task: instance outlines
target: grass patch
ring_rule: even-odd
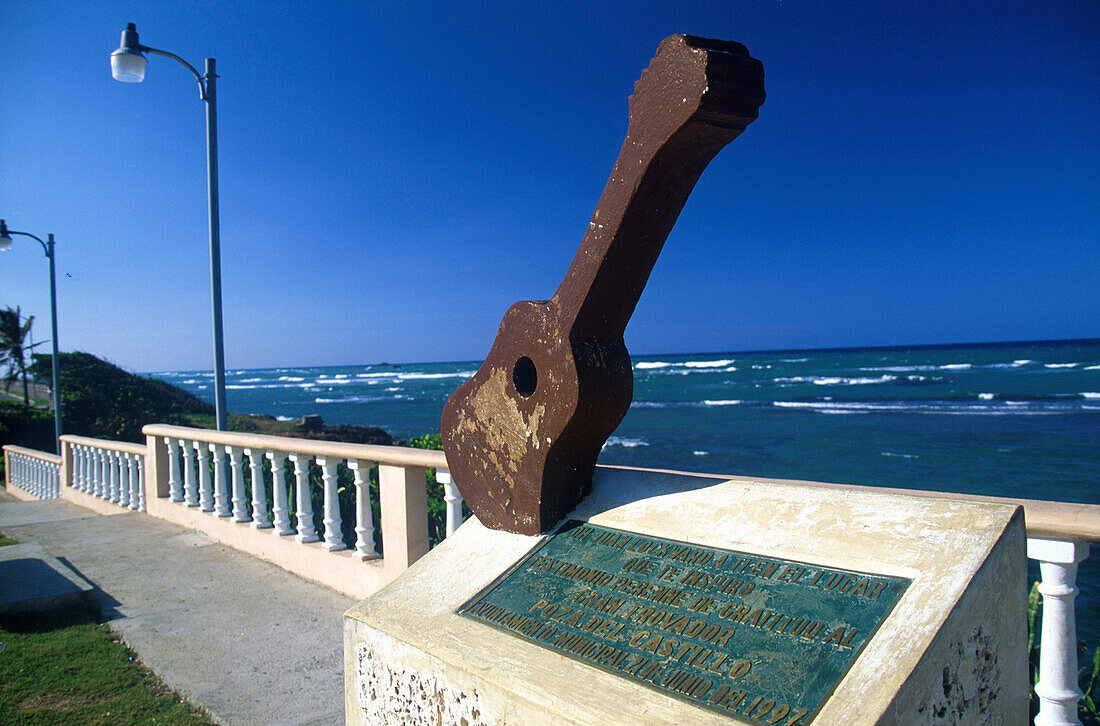
[[[216,723],[163,684],[108,627],[98,621],[98,614],[94,607],[81,605],[52,612],[0,616],[0,641],[5,645],[0,654],[0,723],[16,723],[28,726],[63,724],[136,724],[211,725]]]
[[[0,530],[0,546],[3,546],[17,544],[17,541],[9,537]]]

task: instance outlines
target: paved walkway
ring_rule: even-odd
[[[20,542],[34,542],[96,586],[94,592],[110,625],[166,683],[224,724],[317,726],[344,723],[343,696],[342,614],[354,601],[323,586],[312,584],[259,559],[231,550],[196,532],[134,512],[103,516],[61,500],[19,502],[0,489],[0,530]]]

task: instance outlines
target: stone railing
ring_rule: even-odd
[[[443,452],[399,447],[350,444],[263,435],[221,432],[164,425],[145,426],[149,464],[147,503],[149,514],[197,529],[222,542],[357,598],[379,590],[429,550],[426,497],[426,469],[435,467],[445,477],[446,461]],[[346,537],[338,496],[340,475],[354,487],[353,527]],[[321,528],[316,526],[310,492],[311,467],[323,487]],[[371,470],[377,467],[379,522],[375,522],[370,494]],[[461,498],[449,498],[448,507],[461,519]],[[376,550],[375,529],[380,529],[381,553]]]
[[[433,467],[446,495],[448,536],[462,522],[461,499],[447,471],[443,452],[407,448],[348,444],[157,425],[146,426],[147,446],[64,436],[61,456],[5,445],[9,491],[27,498],[65,498],[107,513],[124,513],[121,485],[115,498],[111,490],[112,465],[104,476],[101,455],[118,462],[119,483],[136,457],[139,461],[138,509],[143,497],[148,514],[197,529],[213,538],[359,599],[380,589],[428,551],[425,470]],[[994,501],[1024,506],[1028,539],[1027,557],[1038,562],[1043,604],[1039,680],[1035,690],[1042,704],[1036,726],[1075,726],[1078,701],[1075,598],[1077,565],[1089,556],[1089,543],[1100,542],[1100,506],[907,490],[875,490],[924,497]],[[349,472],[356,493],[354,538],[344,538],[336,488],[341,471]],[[374,521],[368,492],[369,472],[377,465],[383,557],[375,552]],[[322,531],[318,533],[308,492],[311,465],[319,471],[324,490]],[[864,488],[798,481],[801,485],[842,490]],[[127,506],[133,508],[132,477]]]
[[[138,444],[66,435],[61,436],[63,470],[65,474],[61,497],[104,514],[114,514],[128,510],[145,511],[145,485],[146,447]]]
[[[4,445],[5,467],[9,492],[22,499],[53,499],[60,497],[60,479],[61,457],[56,455],[16,446]]]

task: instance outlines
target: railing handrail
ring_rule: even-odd
[[[143,433],[148,436],[184,439],[244,448],[268,449],[313,456],[354,459],[388,465],[447,469],[447,463],[443,451],[407,447],[348,443],[237,432],[224,432],[162,424],[150,424],[143,427]]]
[[[705,474],[648,468],[600,465],[601,468],[611,468],[685,475],[725,481],[733,479],[805,486],[838,490],[866,491],[961,501],[978,501],[1022,506],[1025,511],[1026,536],[1033,537],[1088,542],[1100,542],[1100,505],[977,495],[938,491],[851,485],[800,480],[785,480],[743,475]]]
[[[48,462],[59,465],[61,464],[61,458],[59,455],[9,444],[4,444],[3,450],[10,453],[16,453]]]
[[[148,452],[146,445],[129,442],[101,439],[66,434],[61,437],[61,441],[71,444],[106,450],[117,451],[139,455],[144,455]]]

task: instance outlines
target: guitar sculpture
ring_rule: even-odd
[[[582,242],[561,284],[551,300],[516,302],[505,314],[493,345],[480,370],[453,393],[443,409],[441,432],[451,474],[474,514],[486,527],[534,535],[549,530],[589,492],[599,450],[627,412],[633,395],[632,368],[622,336],[664,243],[697,180],[713,157],[755,119],[764,100],[763,67],[740,43],[677,35],[665,39],[636,83],[629,104],[629,126],[624,143]]]

